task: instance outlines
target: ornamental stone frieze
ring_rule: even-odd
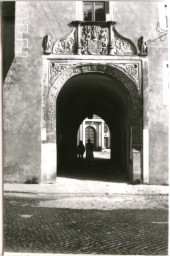
[[[69,65],[65,64],[64,65],[62,64],[57,63],[53,62],[51,64],[50,62],[49,77],[49,87],[53,84],[55,79],[56,79],[56,76],[60,73],[64,71],[68,68]]]
[[[124,82],[124,77],[123,79],[122,72],[127,76],[133,80],[133,81],[136,85],[136,86],[140,93],[141,91],[140,84],[139,67],[139,63],[120,63],[112,64],[114,63],[100,64],[91,64],[86,65],[85,63],[81,63],[81,64],[82,65],[70,63],[72,64],[64,63],[65,64],[61,63],[52,62],[50,63],[49,76],[49,88],[53,84],[57,76],[68,69],[69,67],[76,68],[77,66],[81,66],[82,72],[100,72],[104,73],[106,70],[107,65],[111,66],[116,68],[115,73],[117,69],[117,74],[115,74],[116,77],[123,80],[122,82]],[[121,70],[120,77],[119,76],[118,71]]]
[[[51,37],[48,35],[44,37],[43,42],[43,48],[45,54],[68,55],[109,55],[118,56],[123,55],[127,56],[132,55],[137,55],[137,49],[134,43],[129,39],[124,37],[118,33],[115,27],[116,23],[112,21],[102,22],[91,22],[75,21],[70,24],[70,26],[74,27],[71,32],[67,37],[59,39],[53,44],[51,42]]]
[[[139,70],[139,64],[137,63],[133,64],[129,63],[121,63],[117,64],[110,64],[113,66],[122,71],[132,79],[135,83],[139,91],[141,90],[140,85]]]

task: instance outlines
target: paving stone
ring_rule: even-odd
[[[64,253],[105,254],[123,254],[134,255],[138,254],[147,255],[164,255],[168,254],[168,209],[163,208],[157,209],[128,209],[100,210],[66,209],[62,209],[42,207],[32,207],[38,205],[41,199],[20,197],[12,198],[6,196],[4,202],[5,209],[4,214],[4,245],[5,251],[12,252]],[[22,218],[22,216],[27,216],[31,215],[31,218]],[[50,200],[47,198],[43,198],[44,201]]]

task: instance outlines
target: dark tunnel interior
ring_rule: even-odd
[[[120,81],[98,73],[88,73],[76,76],[67,81],[59,93],[57,101],[57,150],[58,176],[108,181],[123,181],[128,180],[129,157],[130,153],[130,131],[131,107],[129,104],[129,96],[126,90]],[[99,116],[108,124],[111,135],[111,159],[94,159],[90,167],[89,167],[84,159],[82,163],[78,163],[76,158],[77,138],[77,132],[82,121],[86,118],[91,118],[95,114]]]

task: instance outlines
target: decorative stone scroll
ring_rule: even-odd
[[[115,28],[115,27],[113,28],[114,32],[114,38],[113,42],[114,52],[115,55],[137,55],[137,49],[133,42],[130,40],[120,35]]]
[[[52,76],[49,78],[52,83],[49,89],[48,97],[47,102],[47,137],[49,142],[53,141],[56,131],[56,102],[57,96],[64,85],[69,79],[76,75],[82,74],[90,72],[96,72],[111,76],[121,81],[124,87],[127,89],[126,92],[130,92],[126,95],[131,98],[130,99],[132,110],[132,125],[140,126],[139,121],[140,123],[139,117],[141,113],[142,101],[138,88],[132,78],[125,73],[123,69],[129,70],[127,66],[122,66],[122,67],[122,71],[119,66],[114,65],[102,64],[85,64],[67,67],[62,64],[56,64],[50,63],[52,69],[53,67],[53,71],[51,71]],[[139,144],[141,135],[135,128],[135,137],[134,142]],[[131,70],[130,73],[135,72]],[[56,72],[55,74],[54,76],[54,72]],[[124,64],[119,64],[122,65]]]
[[[65,38],[57,40],[54,45],[52,51],[53,54],[74,54],[75,52],[75,47],[76,43],[75,36],[75,29],[73,29],[69,36],[68,36]]]
[[[70,34],[65,38],[57,40],[54,45],[52,49],[52,54],[63,55],[61,54],[68,55],[74,54],[83,55],[117,55],[115,56],[122,55],[137,55],[137,49],[134,43],[130,40],[120,35],[115,28],[116,22],[111,21],[107,22],[88,22],[76,21],[71,23],[71,26],[74,26],[74,28]]]
[[[137,86],[138,90],[141,91],[139,77],[139,64],[137,63],[133,64],[129,63],[120,63],[118,64],[110,64],[113,66],[121,70],[133,80]]]

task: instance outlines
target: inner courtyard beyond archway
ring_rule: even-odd
[[[130,159],[130,148],[131,140],[130,136],[131,118],[131,109],[132,109],[130,96],[126,88],[118,79],[97,73],[88,73],[84,74],[78,75],[68,80],[62,88],[57,98],[57,164],[57,175],[62,176],[89,179],[118,181],[124,181],[130,179],[129,174],[131,166]],[[109,128],[111,135],[111,159],[105,159],[103,160],[95,159],[89,168],[86,162],[77,163],[76,153],[77,143],[77,132],[82,121],[86,118],[91,118],[94,114],[99,116],[105,120]]]

